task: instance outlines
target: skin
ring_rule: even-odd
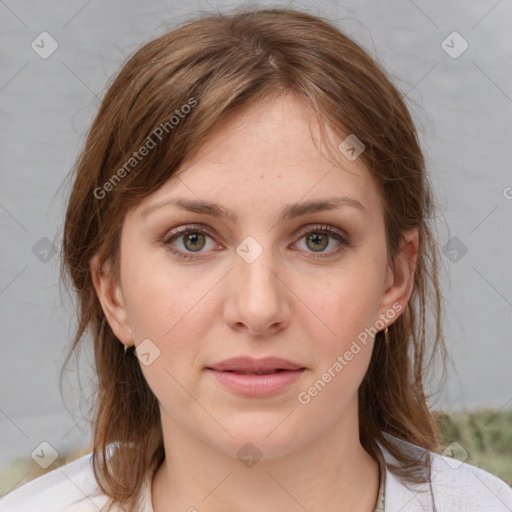
[[[293,93],[261,101],[224,122],[187,161],[182,170],[125,217],[121,239],[121,269],[119,283],[111,278],[108,263],[100,267],[98,255],[90,261],[93,281],[107,319],[121,343],[136,346],[148,337],[161,353],[149,366],[141,365],[143,373],[160,404],[166,458],[152,482],[152,499],[155,512],[168,510],[231,511],[342,511],[371,512],[375,506],[379,481],[378,463],[360,446],[357,391],[367,369],[374,341],[371,336],[367,344],[306,406],[297,401],[298,393],[308,389],[351,345],[359,333],[372,326],[397,303],[403,311],[411,293],[418,245],[417,230],[404,233],[405,242],[394,271],[388,266],[382,202],[377,189],[360,157],[353,162],[341,156],[337,167],[327,160],[318,139],[314,116]],[[296,383],[273,396],[250,398],[235,394],[206,373],[204,367],[237,355],[281,356],[307,368]],[[284,204],[331,197],[346,196],[362,202],[365,212],[346,206],[283,220],[278,217]],[[186,211],[170,205],[142,214],[145,207],[176,197],[214,202],[236,213],[237,221]],[[180,259],[161,241],[175,228],[192,224],[208,228],[212,236],[184,246],[184,235],[169,243],[194,259]],[[351,246],[344,246],[332,236],[320,240],[320,252],[304,235],[327,224],[349,238]],[[248,236],[253,237],[264,251],[250,264],[237,254],[236,248]],[[253,443],[263,455],[252,468],[242,464],[236,454],[247,442]],[[333,133],[331,142],[337,145],[346,137]]]

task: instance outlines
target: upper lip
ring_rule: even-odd
[[[213,365],[206,367],[218,371],[234,371],[250,373],[270,372],[281,369],[282,370],[294,370],[303,369],[304,367],[291,361],[276,357],[268,357],[260,359],[256,359],[248,356],[240,356],[227,359]]]

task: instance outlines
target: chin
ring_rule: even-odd
[[[226,425],[227,429],[233,436],[224,435],[214,443],[219,450],[234,458],[238,458],[242,461],[251,457],[262,461],[275,459],[286,456],[308,442],[304,428],[300,428],[300,433],[296,432],[296,423],[291,418],[285,419],[288,413],[281,414],[264,414],[265,418],[255,419],[254,414],[251,421],[248,417],[246,422],[240,422],[236,425]]]

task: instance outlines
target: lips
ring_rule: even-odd
[[[291,361],[276,357],[269,357],[261,359],[255,359],[248,356],[241,356],[225,360],[205,368],[205,373],[213,378],[215,382],[220,383],[224,388],[237,395],[257,399],[270,397],[286,390],[297,384],[302,375],[306,371],[305,367]]]
[[[223,372],[229,372],[243,374],[265,375],[287,371],[300,370],[306,368],[301,365],[285,359],[277,357],[269,357],[261,359],[257,359],[247,356],[240,356],[224,360],[206,368]]]
[[[222,371],[226,372],[235,373],[243,375],[267,375],[285,371],[289,371],[291,370],[277,369],[276,370],[270,371],[245,371],[225,370]]]

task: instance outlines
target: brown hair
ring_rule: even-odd
[[[156,471],[164,457],[158,402],[146,382],[136,357],[127,357],[104,316],[92,283],[89,262],[96,253],[113,264],[114,277],[118,278],[120,235],[126,213],[167,181],[205,137],[230,114],[271,95],[290,91],[299,95],[324,124],[340,134],[355,134],[366,145],[362,157],[382,195],[389,260],[392,264],[399,251],[402,232],[410,228],[419,229],[419,248],[412,295],[405,311],[389,328],[389,343],[376,341],[368,371],[359,390],[361,443],[375,458],[377,441],[387,448],[400,463],[391,470],[409,482],[423,479],[412,471],[429,465],[390,441],[383,432],[432,451],[438,450],[438,428],[428,408],[423,379],[435,353],[446,354],[441,329],[442,304],[438,281],[438,250],[428,221],[433,218],[433,198],[414,124],[402,96],[376,62],[363,49],[328,22],[310,14],[287,9],[262,9],[204,16],[188,22],[143,46],[126,62],[107,91],[74,169],[73,184],[66,213],[63,241],[63,278],[70,277],[78,298],[78,327],[64,367],[80,345],[88,328],[92,336],[98,382],[94,415],[93,468],[100,487],[119,505],[134,504],[146,474]],[[164,127],[157,144],[141,160],[130,161],[158,127]],[[179,108],[196,103],[177,123],[169,122]],[[431,307],[432,328],[427,330],[426,311]],[[113,451],[107,461],[107,448]]]

